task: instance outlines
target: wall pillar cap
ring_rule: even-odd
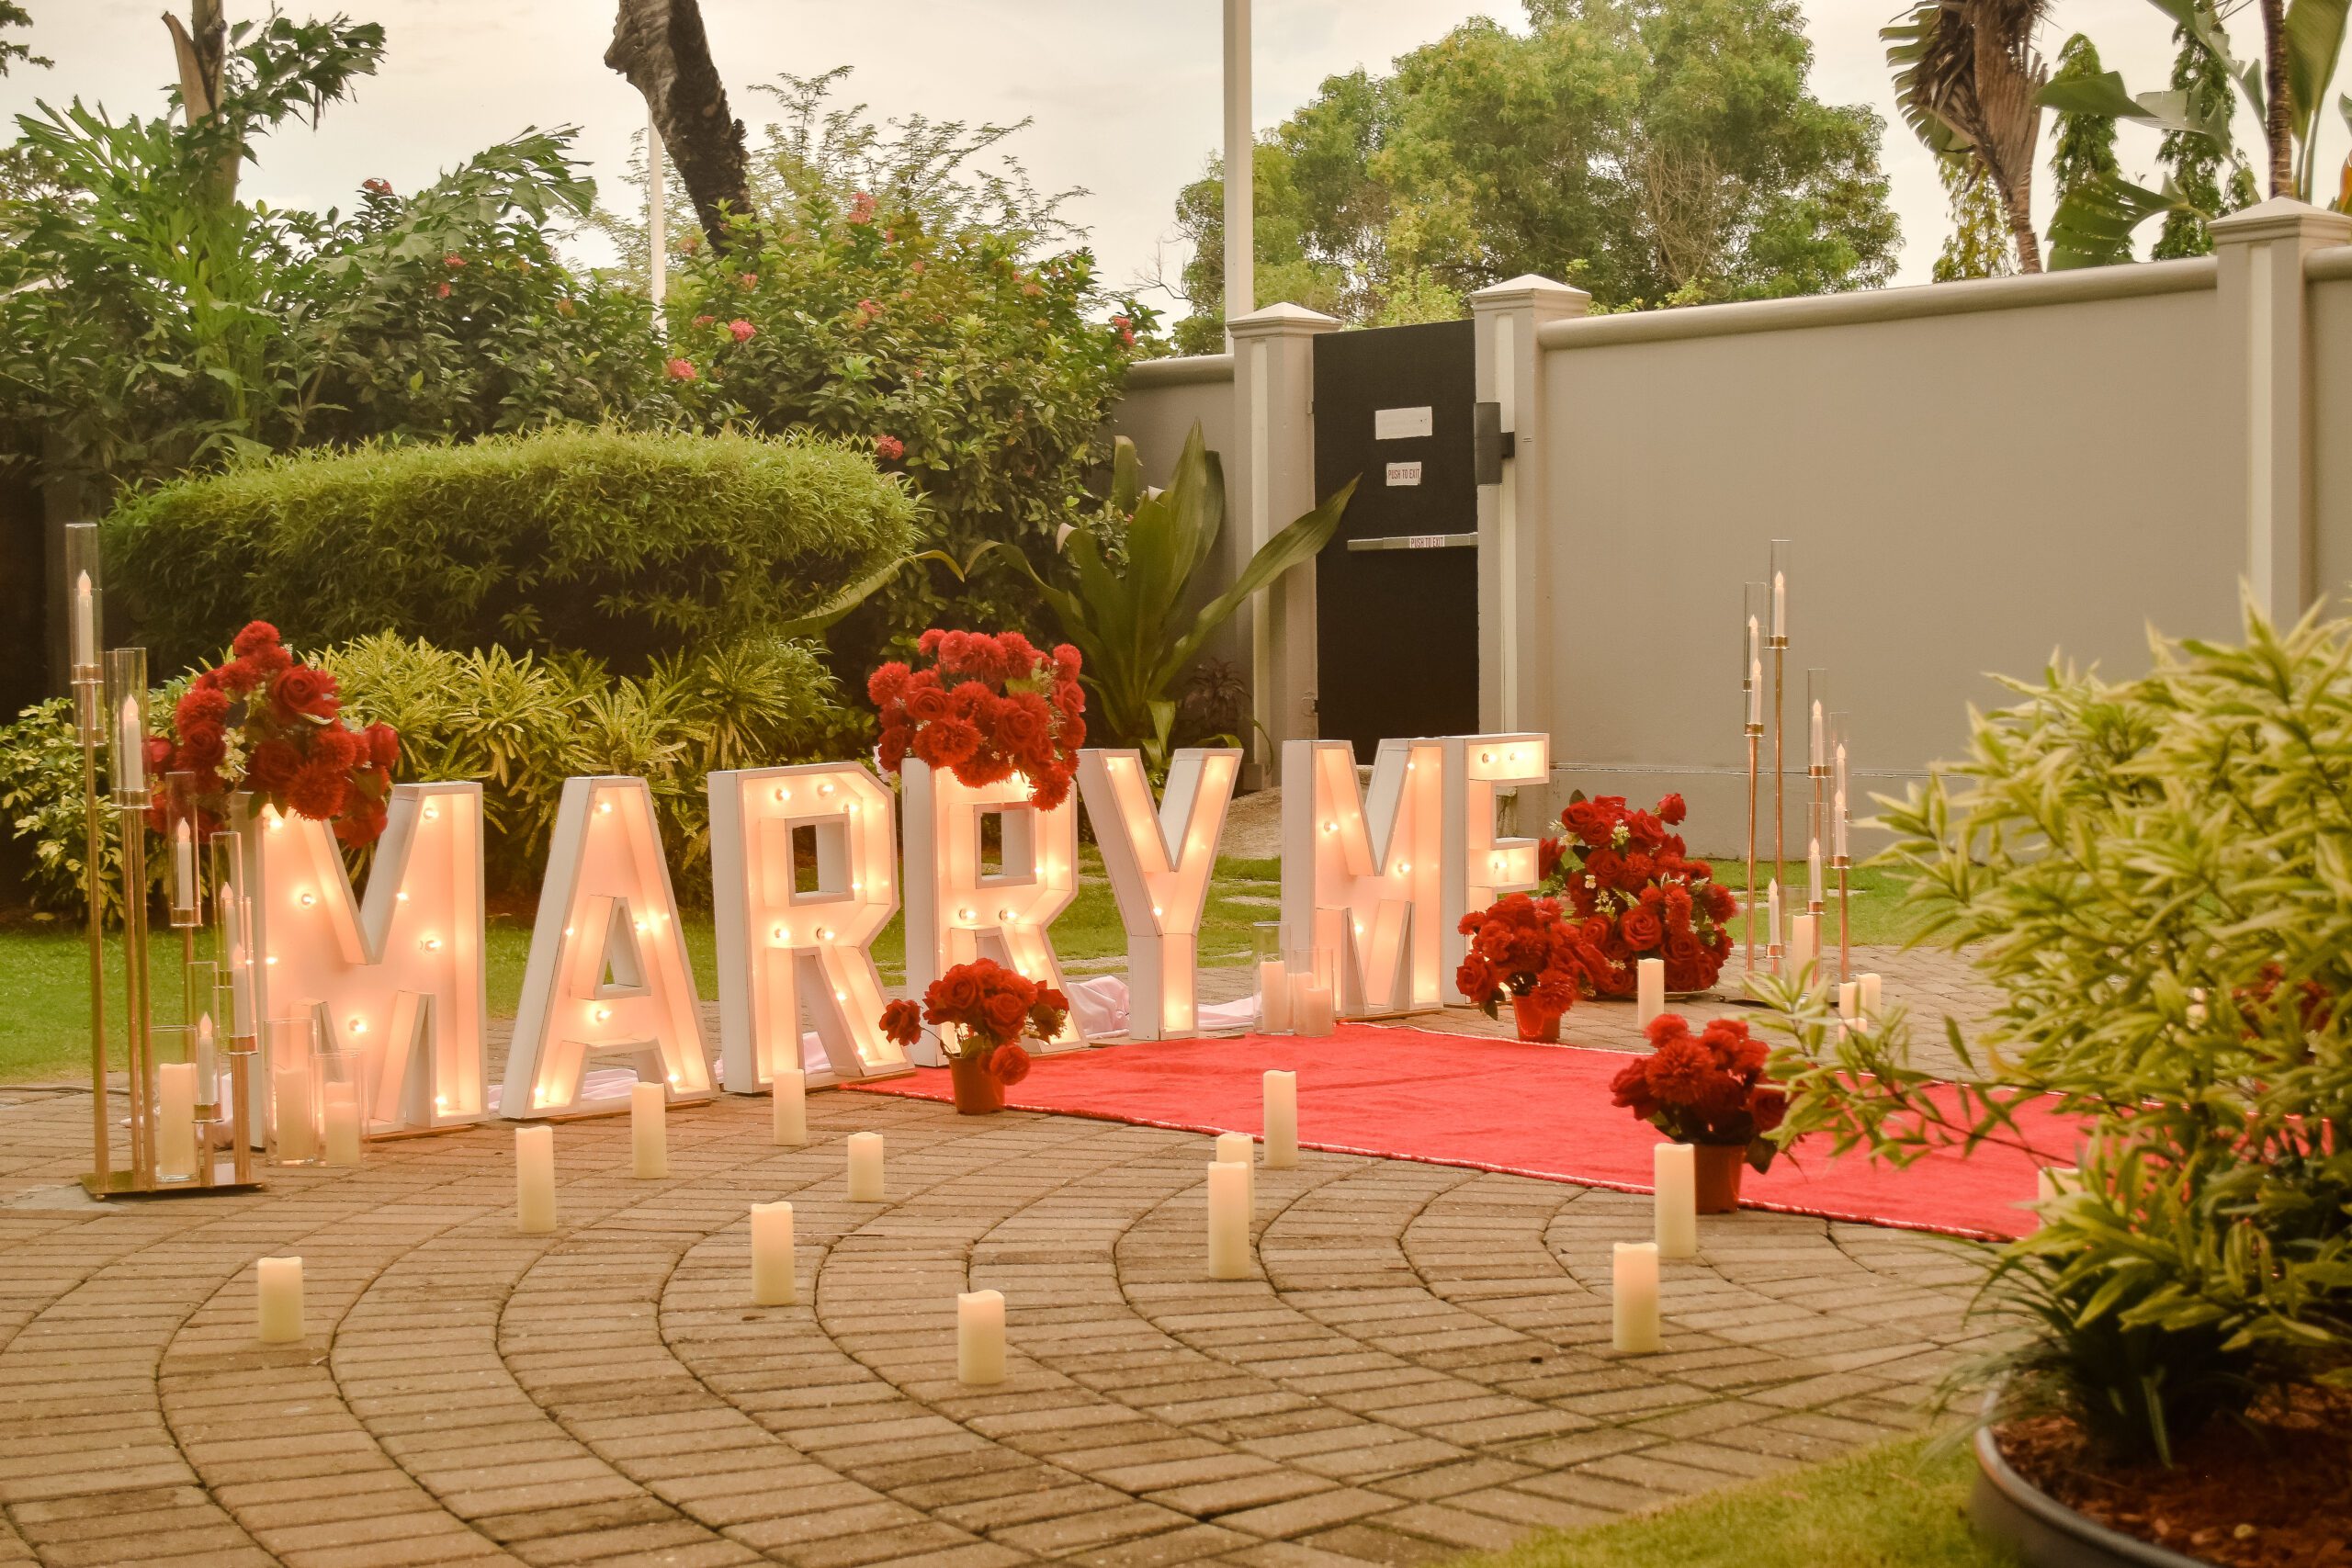
[[[2208,226],[2215,244],[2257,243],[2283,239],[2304,239],[2317,245],[2335,245],[2352,243],[2352,215],[2332,212],[2295,199],[2276,197],[2241,211],[2211,220]]]
[[[1589,305],[1589,293],[1539,275],[1526,274],[1477,289],[1468,297],[1475,310],[1493,310],[1531,303],[1580,310]]]
[[[1338,319],[1294,303],[1283,302],[1267,306],[1249,314],[1227,321],[1227,330],[1235,339],[1292,335],[1311,335],[1336,330],[1343,325]]]

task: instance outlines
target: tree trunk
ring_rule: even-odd
[[[1996,179],[1996,183],[2002,198],[2021,273],[2037,274],[2043,270],[2039,249],[2038,236],[2030,215],[2030,186],[2021,181],[2014,189],[2007,179]]]
[[[164,18],[173,42],[187,124],[192,128],[220,113],[228,26],[220,0],[192,0],[189,24],[184,27],[176,16],[166,12]],[[223,154],[210,182],[209,193],[223,203],[233,199],[242,158],[234,149]]]
[[[2288,42],[2286,33],[2284,0],[2261,0],[2260,14],[2264,30],[2265,130],[2269,156],[2269,195],[2274,197],[2298,195],[2293,164],[2293,143]]]
[[[703,233],[724,253],[754,253],[762,243],[749,183],[745,130],[741,122],[731,117],[723,83],[713,62],[697,0],[619,0],[614,36],[604,62],[623,75],[644,96],[669,157],[688,188]]]

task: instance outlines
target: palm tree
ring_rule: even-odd
[[[1882,32],[1904,116],[1928,148],[1940,155],[1965,153],[1972,161],[1976,179],[1991,179],[2005,213],[2022,272],[2041,271],[2040,244],[2031,217],[2030,186],[2041,118],[2039,96],[2050,73],[2034,44],[2050,0],[1928,0]]]

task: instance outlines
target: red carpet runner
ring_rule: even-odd
[[[1262,1071],[1296,1071],[1301,1145],[1329,1151],[1409,1159],[1633,1191],[1649,1191],[1656,1131],[1611,1103],[1607,1083],[1627,1058],[1622,1053],[1346,1023],[1330,1038],[1261,1037],[1132,1043],[1037,1059],[1030,1077],[1007,1093],[1008,1107],[1204,1133],[1261,1130]],[[2074,1131],[2056,1117],[2030,1115],[2021,1122],[2045,1159],[1987,1145],[1968,1156],[1934,1152],[1903,1171],[1872,1164],[1857,1153],[1834,1161],[1802,1145],[1763,1175],[1747,1172],[1743,1206],[1948,1234],[2003,1237],[2025,1234],[2034,1216],[2014,1205],[2035,1197],[2037,1164],[2074,1164]],[[951,1095],[945,1069],[919,1069],[915,1074],[849,1088],[945,1101]]]

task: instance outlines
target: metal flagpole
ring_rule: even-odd
[[[1254,310],[1253,194],[1253,128],[1251,82],[1250,0],[1224,0],[1224,313],[1227,321]]]

